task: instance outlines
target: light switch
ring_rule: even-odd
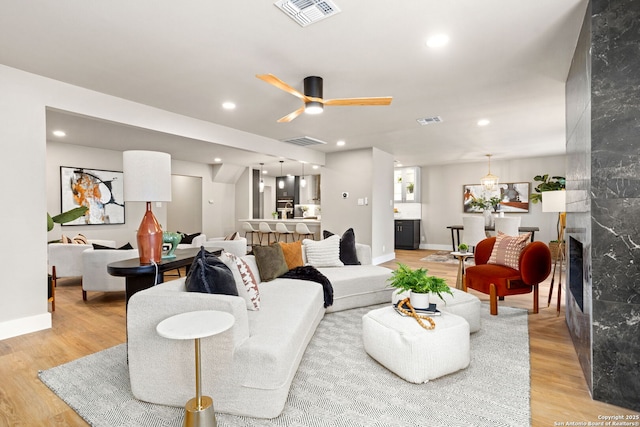
[[[364,203],[364,199],[360,198],[357,201],[358,206],[364,206],[365,202]]]

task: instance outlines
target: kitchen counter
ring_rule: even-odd
[[[301,223],[306,224],[310,232],[314,234],[316,240],[321,239],[321,221],[317,219],[296,218],[292,219],[274,219],[273,218],[267,219],[240,219],[239,223],[248,222],[257,230],[260,222],[264,222],[268,224],[273,229],[275,229],[275,223],[282,223],[286,225],[289,230],[294,231],[296,224]]]

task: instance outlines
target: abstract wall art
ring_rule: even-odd
[[[84,216],[64,225],[68,226],[81,225],[125,224],[125,212],[123,190],[123,172],[61,166],[60,170],[61,182],[61,208],[63,212],[79,206],[85,206],[89,209]]]
[[[506,183],[498,184],[494,190],[488,191],[480,184],[468,185],[463,185],[463,212],[467,213],[482,212],[483,209],[473,205],[472,201],[481,198],[487,200],[495,197],[499,199],[499,204],[497,206],[498,212],[513,213],[525,213],[529,211],[529,205],[530,183],[523,182],[517,183]]]

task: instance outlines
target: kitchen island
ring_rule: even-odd
[[[316,240],[322,239],[321,232],[321,221],[316,218],[302,218],[284,219],[244,219],[240,219],[239,223],[249,222],[255,229],[259,229],[259,223],[264,222],[268,224],[271,229],[275,230],[275,223],[283,223],[290,231],[295,232],[296,224],[301,223],[305,224],[314,235]],[[297,239],[297,235],[293,238]]]

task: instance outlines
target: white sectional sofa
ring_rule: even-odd
[[[216,411],[259,418],[272,418],[278,416],[284,407],[291,383],[307,346],[325,312],[342,310],[374,304],[390,302],[393,289],[386,283],[392,270],[371,264],[371,249],[368,245],[356,244],[357,256],[362,265],[354,265],[317,269],[330,280],[334,291],[334,303],[328,309],[324,308],[323,287],[318,283],[297,279],[277,278],[271,281],[259,283],[260,311],[248,310],[243,297],[186,292],[185,279],[171,281],[137,293],[129,300],[127,317],[129,368],[132,392],[137,399],[153,403],[175,406],[182,406],[194,396],[194,345],[191,340],[179,341],[162,338],[155,332],[156,325],[167,317],[184,312],[209,309],[230,312],[236,319],[232,328],[221,334],[201,340],[202,362],[202,393],[212,397]],[[249,255],[244,257],[259,282],[259,276],[254,257]]]

